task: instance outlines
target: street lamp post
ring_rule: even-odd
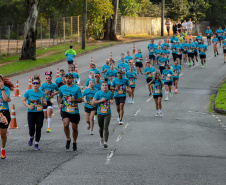
[[[82,40],[82,49],[85,49],[86,45],[86,29],[87,15],[87,0],[84,0],[83,9],[83,25]]]
[[[161,22],[161,36],[164,36],[164,10],[165,4],[165,0],[162,0],[162,9]]]

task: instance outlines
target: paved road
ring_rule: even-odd
[[[179,184],[195,184],[224,185],[226,181],[226,135],[224,127],[226,120],[224,116],[208,114],[208,108],[210,95],[215,92],[218,83],[225,74],[226,66],[223,62],[222,48],[219,56],[213,58],[213,51],[209,46],[207,67],[202,69],[200,63],[190,69],[187,65],[182,65],[183,69],[179,84],[178,94],[170,97],[168,102],[163,102],[163,118],[155,117],[155,108],[153,99],[148,96],[148,92],[144,76],[140,77],[137,82],[134,105],[126,104],[124,123],[121,127],[116,120],[117,116],[114,104],[112,108],[112,118],[110,129],[109,147],[106,151],[100,147],[97,122],[92,137],[87,131],[84,117],[83,104],[80,104],[81,120],[79,126],[78,151],[65,151],[65,138],[58,108],[54,109],[55,116],[53,117],[52,134],[45,133],[46,126],[44,126],[40,143],[41,151],[36,151],[31,147],[26,146],[29,138],[26,117],[27,111],[21,102],[21,98],[13,98],[12,102],[16,107],[18,125],[20,129],[16,130],[10,130],[7,146],[7,160],[0,160],[0,184],[96,184],[155,184]],[[132,44],[122,44],[77,58],[80,77],[84,83],[88,77],[90,57],[94,56],[94,61],[99,68],[103,65],[110,52],[113,51],[113,58],[119,58],[121,52],[132,51]],[[25,94],[29,76],[34,75],[34,71],[12,78],[14,82],[19,78],[21,95]],[[57,67],[67,69],[66,63],[62,63],[37,71],[44,81],[44,72],[48,70],[56,71]],[[144,56],[148,54],[147,49],[148,41],[136,43],[136,47],[142,48]]]

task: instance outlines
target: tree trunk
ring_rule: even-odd
[[[116,34],[116,26],[117,20],[118,8],[119,0],[112,0],[112,3],[114,7],[114,14],[112,19],[110,18],[106,21],[105,25],[104,40],[109,40],[116,41],[118,40]]]
[[[27,20],[25,24],[25,31],[23,44],[21,52],[20,60],[27,60],[29,59],[36,60],[36,46],[37,28],[37,22],[39,10],[40,0],[27,0],[28,6],[28,16]]]

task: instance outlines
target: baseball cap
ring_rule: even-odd
[[[69,73],[64,76],[66,77],[73,78],[73,75],[70,73]]]
[[[100,75],[98,74],[96,74],[95,77],[100,78]]]
[[[122,70],[118,70],[117,74],[118,73],[123,73],[123,71]]]

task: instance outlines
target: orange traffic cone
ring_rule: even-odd
[[[32,89],[32,80],[30,75],[28,86],[28,90]]]
[[[93,61],[93,57],[91,57],[90,64],[90,68],[92,68]]]
[[[167,43],[170,43],[170,38],[168,36]]]
[[[75,63],[75,72],[78,73],[77,63]]]
[[[58,69],[57,67],[57,71],[56,78],[60,77],[59,67]]]
[[[81,93],[85,92],[84,91],[83,82],[81,82]]]
[[[149,56],[146,56],[145,67],[147,67],[148,57]]]
[[[137,53],[136,52],[135,48],[135,44],[133,44],[133,54]]]
[[[18,97],[20,96],[19,85],[19,81],[17,80],[15,91],[15,95],[13,96]]]
[[[113,58],[112,57],[112,52],[110,52],[110,62]]]
[[[9,129],[18,129],[17,125],[16,116],[15,110],[15,106],[13,103],[12,108],[11,117],[11,121],[9,127]]]

